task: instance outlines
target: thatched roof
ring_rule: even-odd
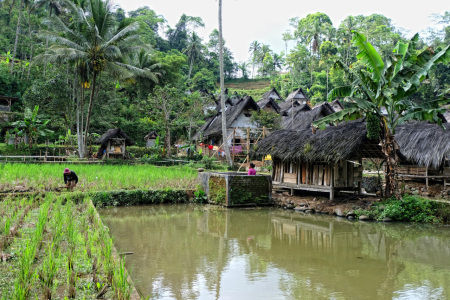
[[[232,124],[245,108],[257,111],[260,110],[258,106],[251,96],[246,96],[233,106],[229,106],[226,112],[226,119],[227,129]],[[214,136],[214,135],[221,136],[222,134],[222,113],[218,113],[209,123],[207,122],[199,131],[195,136],[194,139],[198,139],[198,138],[202,132],[203,137]]]
[[[157,132],[156,131],[152,131],[144,137],[144,140],[147,141],[149,139],[157,139],[155,138],[159,136]]]
[[[300,88],[290,93],[286,99],[285,102],[289,102],[293,100],[293,99],[297,100],[301,100],[303,102],[309,101],[309,99],[306,95],[306,93],[301,89],[303,88]]]
[[[344,108],[343,104],[341,103],[339,99],[336,99],[330,102],[331,108],[332,106],[334,110],[337,111],[343,110]]]
[[[311,123],[335,112],[331,106],[327,103],[323,103],[316,106],[311,109],[306,109],[310,107],[306,103],[296,111],[298,112],[294,115],[294,119],[292,123],[292,118],[290,114],[282,118],[282,128],[287,129],[294,130],[298,130],[311,129]],[[293,122],[293,128],[291,127]]]
[[[424,122],[413,122],[411,123],[403,124],[396,127],[395,139],[400,147],[400,152],[404,159],[415,164],[422,166],[438,168],[445,157],[450,158],[450,126],[448,123],[444,124],[447,130],[445,130],[437,124],[432,124]]]
[[[275,93],[277,97],[278,98],[276,99],[283,100],[283,99],[280,95],[276,89],[277,88],[272,88],[272,89],[264,93],[261,99],[266,99],[271,97],[269,96],[273,93]]]
[[[96,144],[102,144],[100,145],[106,146],[106,145],[108,141],[109,140],[113,138],[124,138],[127,146],[130,146],[135,144],[128,135],[119,128],[115,129],[110,129],[105,132],[96,142]]]
[[[267,97],[268,98],[264,98],[258,101],[257,103],[260,109],[263,109],[269,104],[274,108],[277,113],[279,113],[281,109],[279,105],[278,105],[276,101],[271,98]]]
[[[341,160],[354,158],[359,155],[362,157],[383,157],[379,146],[378,141],[370,140],[366,137],[367,133],[365,123],[360,120],[348,122],[335,126],[331,126],[324,130],[317,130],[315,134],[310,129],[297,131],[289,130],[281,130],[273,132],[264,139],[258,143],[256,154],[261,156],[271,154],[273,159],[288,161],[303,161],[307,162],[320,161],[332,163]]]
[[[296,100],[295,99],[292,106],[292,101],[285,101],[278,104],[280,108],[280,113],[286,114],[284,113],[288,112],[294,105],[294,108],[298,106],[303,105],[301,103]]]

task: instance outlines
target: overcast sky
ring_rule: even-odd
[[[249,56],[248,51],[250,43],[255,40],[270,45],[271,49],[278,53],[285,50],[285,45],[282,39],[282,34],[290,29],[289,19],[296,17],[303,18],[309,13],[322,12],[330,17],[334,26],[338,27],[341,21],[350,15],[369,15],[373,13],[379,13],[391,19],[395,26],[409,32],[410,36],[434,25],[430,17],[434,13],[441,14],[450,9],[450,0],[409,1],[403,0],[382,0],[374,1],[348,0],[334,1],[316,0],[306,1],[284,0],[223,0],[223,33],[226,45],[233,52],[235,60],[239,62],[247,60]],[[169,25],[173,28],[183,13],[190,16],[202,17],[206,27],[195,30],[205,41],[214,28],[218,28],[218,0],[113,0],[126,11],[131,11],[143,6],[148,6],[166,19]]]

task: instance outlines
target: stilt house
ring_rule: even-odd
[[[136,144],[119,128],[115,129],[110,129],[97,140],[96,143],[101,145],[97,154],[98,158],[106,157],[107,158],[126,158],[126,146],[130,146]]]
[[[397,171],[399,179],[424,179],[428,188],[429,179],[442,180],[445,187],[450,186],[450,127],[449,123],[444,123],[444,128],[436,124],[432,124],[424,122],[414,122],[405,124],[398,125],[396,129],[395,139],[399,146],[400,164]]]
[[[362,173],[362,158],[384,158],[377,140],[370,140],[366,137],[367,133],[365,123],[359,120],[341,124],[337,126],[331,126],[324,130],[319,130],[314,134],[311,129],[306,129],[297,131],[289,130],[281,130],[274,132],[258,143],[257,154],[263,156],[270,154],[273,160],[272,178],[274,188],[285,188],[293,190],[304,190],[329,193],[330,199],[334,199],[335,193],[343,190],[348,191],[361,191]]]

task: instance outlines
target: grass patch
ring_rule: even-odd
[[[195,189],[196,183],[197,171],[186,166],[181,166],[161,167],[150,165],[71,165],[70,169],[74,171],[79,177],[79,181],[75,190],[82,191],[96,191],[128,189],[163,189],[168,187],[176,189]],[[0,191],[18,190],[35,191],[55,191],[64,187],[63,175],[64,165],[42,164],[7,164],[0,164]]]

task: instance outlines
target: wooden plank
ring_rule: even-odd
[[[297,180],[297,184],[300,184],[301,182],[301,165],[300,163],[296,163]]]
[[[324,185],[323,183],[324,171],[324,167],[323,165],[319,165],[318,168],[318,185]]]
[[[341,187],[345,187],[348,186],[347,173],[347,162],[345,161],[341,161],[342,174],[341,177]]]
[[[306,184],[306,163],[303,163],[301,169],[301,182],[302,184]]]
[[[354,177],[353,175],[354,171],[354,164],[350,162],[347,162],[347,169],[348,179],[347,183],[349,187],[350,186],[353,187]]]
[[[297,184],[297,173],[284,173],[284,181],[282,182],[288,183],[292,183]]]
[[[313,171],[313,183],[311,184],[316,185],[320,185],[318,184],[319,174],[319,169],[317,164],[314,164]]]

